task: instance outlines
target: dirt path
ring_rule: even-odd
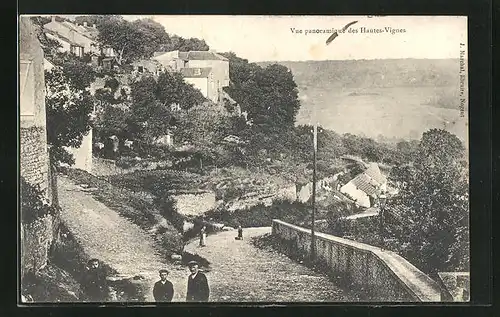
[[[248,228],[244,229],[245,240],[241,241],[233,239],[236,235],[236,231],[223,232],[207,236],[207,247],[199,247],[196,240],[186,246],[186,251],[202,256],[211,262],[211,271],[206,273],[211,289],[210,301],[258,301],[281,302],[304,301],[348,301],[347,296],[326,277],[315,272],[293,261],[287,257],[278,253],[258,249],[252,245],[251,238],[271,232],[270,226],[260,228]]]
[[[122,217],[117,213],[94,199],[91,194],[83,191],[66,177],[61,176],[58,180],[59,198],[62,209],[61,216],[63,221],[82,246],[87,255],[99,259],[123,275],[128,276],[140,275],[144,277],[143,286],[145,291],[146,301],[153,301],[152,290],[154,282],[158,280],[158,269],[167,267],[171,272],[169,278],[174,285],[174,301],[184,301],[186,292],[188,269],[180,267],[175,267],[164,260],[154,248],[153,238],[132,222]]]

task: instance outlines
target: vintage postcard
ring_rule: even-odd
[[[288,303],[293,302],[469,302],[469,236],[468,63],[467,18],[463,16],[243,16],[23,15],[19,17],[19,115],[20,119],[19,304],[77,302],[107,303],[224,302]]]

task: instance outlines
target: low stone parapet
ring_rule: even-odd
[[[371,300],[376,301],[405,302],[441,302],[441,289],[437,283],[406,260],[396,253],[354,241],[322,233],[315,233],[316,260],[322,264],[327,273],[341,278],[346,284],[368,294]],[[272,234],[282,239],[284,243],[292,246],[290,252],[299,252],[306,256],[310,256],[311,242],[311,231],[279,220],[273,220],[272,229]]]

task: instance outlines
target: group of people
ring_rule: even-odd
[[[88,301],[99,302],[104,301],[107,297],[108,289],[105,272],[100,266],[99,259],[91,259],[88,263],[84,277],[82,280],[82,286]],[[209,298],[209,290],[208,281],[205,275],[199,271],[199,264],[195,261],[190,261],[188,265],[191,273],[188,278],[186,301],[191,302],[206,302]],[[153,295],[156,302],[171,302],[174,295],[174,290],[173,285],[168,279],[169,271],[162,268],[159,272],[160,280],[154,284],[153,291]],[[200,232],[200,246],[206,246],[206,228],[204,225]],[[243,240],[243,231],[240,225],[238,228],[238,236],[234,239],[239,240]]]
[[[191,273],[188,278],[188,282],[186,298],[186,302],[207,302],[209,299],[209,288],[208,281],[204,273],[200,272],[198,263],[195,261],[190,261],[188,264]],[[174,294],[173,284],[167,279],[169,274],[168,270],[163,269],[159,271],[160,281],[156,282],[153,289],[153,295],[156,302],[171,302]]]
[[[200,231],[199,236],[199,246],[201,247],[205,247],[206,245],[206,226],[203,226]],[[238,236],[234,238],[237,240],[243,240],[243,230],[241,226],[242,225],[238,226]]]
[[[86,296],[86,300],[93,302],[101,302],[107,300],[109,288],[107,284],[106,275],[98,259],[91,259],[88,263],[85,274],[82,280],[82,287]],[[204,273],[200,272],[199,265],[196,261],[190,261],[188,265],[191,273],[188,277],[188,282],[186,300],[188,302],[204,302],[208,301],[210,292],[207,278]],[[160,280],[154,284],[153,291],[153,295],[156,302],[171,302],[174,294],[173,284],[168,279],[169,271],[165,269],[159,270]]]

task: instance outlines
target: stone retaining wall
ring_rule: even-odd
[[[47,264],[51,245],[54,239],[54,229],[55,221],[54,216],[48,215],[44,217],[37,219],[32,223],[26,224],[21,224],[21,228],[20,232],[21,238],[21,278],[28,272],[32,272],[35,273],[44,268]]]
[[[403,258],[393,252],[384,250],[368,245],[322,233],[315,233],[316,240],[315,244],[317,260],[324,265],[329,274],[342,277],[344,281],[361,291],[369,294],[370,300],[377,301],[404,302],[441,302],[441,290],[437,283]],[[295,251],[300,251],[304,256],[309,256],[311,245],[311,231],[306,229],[277,220],[273,220],[272,234],[282,239],[285,243],[293,245]]]
[[[176,194],[172,195],[172,199],[174,200],[177,213],[178,213],[184,216],[197,216],[201,215],[210,210],[214,208],[216,204],[216,200],[215,193],[211,192],[201,192],[199,193],[192,193]]]

